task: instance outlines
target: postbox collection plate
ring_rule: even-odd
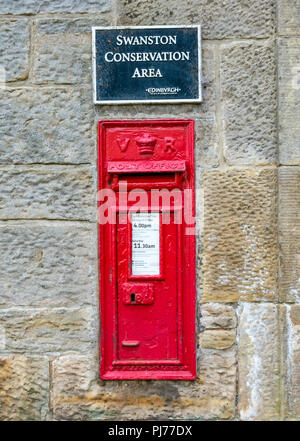
[[[101,356],[100,375],[103,380],[160,379],[179,379],[192,380],[196,377],[195,310],[195,254],[194,149],[194,120],[108,120],[99,122],[99,242],[101,329]],[[104,213],[110,213],[104,222]]]

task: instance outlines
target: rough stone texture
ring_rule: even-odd
[[[300,35],[300,0],[278,0],[278,30],[280,35]]]
[[[207,329],[221,329],[223,328],[228,329],[232,329],[236,328],[236,316],[235,309],[231,306],[223,304],[217,303],[210,303],[206,304],[201,304],[201,325]]]
[[[57,358],[53,363],[52,377],[53,381],[53,398],[52,405],[55,419],[103,419],[110,420],[169,419],[211,419],[215,418],[224,419],[233,418],[235,409],[235,352],[231,349],[221,351],[208,349],[201,352],[201,359],[200,378],[194,382],[170,381],[101,382],[97,381],[98,371],[98,362],[77,354],[70,354]]]
[[[0,310],[0,326],[3,326],[5,333],[5,351],[17,353],[42,353],[63,352],[76,349],[82,353],[89,353],[96,350],[97,324],[95,320],[95,312],[89,307],[84,307],[80,308],[55,308],[25,309],[21,308]]]
[[[279,355],[279,338],[278,315],[277,306],[273,304],[241,304],[239,310],[239,350],[238,354],[239,368],[239,411],[241,420],[278,420],[280,417],[280,378]]]
[[[167,2],[163,0],[119,0],[119,17],[118,24],[127,25],[147,25],[170,24],[203,24],[203,37],[213,39],[231,37],[260,37],[272,35],[274,31],[275,8],[275,4],[274,0],[252,0],[251,2],[238,0],[190,0],[184,3],[172,0]]]
[[[300,38],[281,38],[278,43],[279,53],[278,65],[279,75],[279,146],[280,164],[300,164],[300,129],[299,125],[300,105]]]
[[[283,302],[300,302],[300,167],[281,167],[279,170],[279,226],[280,256],[280,297]]]
[[[0,419],[5,421],[36,420],[43,420],[47,418],[48,414],[49,378],[49,360],[45,357],[40,357],[17,355],[11,356],[0,356]]]
[[[65,224],[52,222],[44,225],[34,223],[21,225],[18,223],[0,226],[0,253],[1,257],[0,276],[0,308],[19,307],[83,307],[97,304],[96,275],[97,236],[95,227],[84,226],[80,223]],[[0,327],[0,351],[4,349],[3,344],[5,337],[4,328]]]
[[[250,301],[260,301],[264,300],[275,301],[277,297],[277,265],[278,253],[277,240],[276,185],[277,179],[276,170],[267,168],[258,170],[246,169],[242,170],[212,171],[205,170],[203,179],[204,191],[204,220],[203,243],[204,247],[202,271],[203,283],[202,302],[234,302],[239,300]]]
[[[5,348],[6,341],[5,330],[3,326],[1,324],[0,326],[0,351],[4,350]]]
[[[232,347],[236,341],[236,335],[235,330],[229,329],[231,330],[222,330],[217,329],[213,330],[205,330],[199,337],[200,348],[207,348],[224,349]]]
[[[281,312],[280,317],[282,337],[282,352],[281,356],[282,364],[283,388],[283,394],[282,398],[283,402],[283,419],[300,420],[300,305],[286,305],[281,307]]]
[[[221,80],[224,120],[225,137],[224,144],[224,156],[227,162],[234,165],[247,164],[273,164],[277,162],[276,119],[276,69],[274,43],[268,41],[256,42],[230,43],[222,45],[221,58]]]
[[[199,335],[199,344],[201,348],[222,349],[226,349],[232,347],[236,342],[236,317],[235,310],[232,306],[215,303],[210,303],[208,304],[203,304],[200,309],[201,315],[200,325],[203,330]]]
[[[93,120],[91,101],[91,92],[83,89],[47,88],[24,88],[12,90],[0,90],[0,163],[86,163],[90,162],[95,143],[95,135],[92,130]]]
[[[22,80],[26,79],[28,75],[29,65],[29,24],[27,19],[19,19],[14,21],[0,21],[0,58],[1,62],[0,67],[0,83],[10,81]]]
[[[130,104],[129,106],[125,105],[95,105],[95,120],[118,119],[151,119],[164,118],[168,119],[175,118],[192,118],[196,119],[203,116],[201,112],[202,108],[195,104],[180,104],[175,106],[167,104],[162,105],[154,104],[144,105],[146,104]],[[204,114],[205,118],[208,114]]]
[[[196,106],[197,110],[197,116],[206,115],[208,114],[214,116],[216,111],[217,89],[218,91],[217,80],[218,63],[217,60],[217,45],[213,44],[210,42],[202,41],[201,49],[202,53],[201,77],[202,89],[202,100],[201,104]]]
[[[111,6],[111,0],[9,0],[11,1],[4,0],[0,0],[0,14],[33,14],[47,12],[52,12],[57,13],[66,12],[77,13],[84,12],[95,13],[109,10]]]
[[[46,20],[43,19],[36,22],[37,29],[35,35],[35,45],[36,55],[34,69],[34,75],[36,82],[53,82],[58,84],[65,83],[85,83],[92,84],[92,38],[91,29],[95,24],[95,20],[86,19],[68,20],[64,19]],[[112,24],[105,16],[101,19],[96,19],[97,26],[107,26]]]
[[[91,171],[85,167],[35,167],[23,167],[19,166],[8,170],[0,169],[0,219],[7,219],[27,218],[70,219],[95,219],[95,214],[93,189]]]
[[[217,167],[219,163],[218,156],[218,135],[217,126],[215,118],[208,118],[206,119],[196,120],[195,127],[196,136],[195,153],[196,163],[198,167],[208,168]]]

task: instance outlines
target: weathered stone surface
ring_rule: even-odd
[[[236,335],[235,330],[231,329],[230,330],[218,329],[211,330],[206,330],[199,335],[199,343],[201,348],[224,349],[232,347],[235,343],[236,339]]]
[[[54,13],[65,12],[77,13],[84,12],[97,13],[109,10],[111,7],[111,0],[36,0],[14,0],[12,1],[0,0],[0,14],[33,14],[45,12],[56,12]]]
[[[202,41],[201,49],[202,55],[201,75],[202,93],[202,103],[197,105],[198,110],[197,111],[198,117],[202,115],[215,115],[216,110],[217,90],[217,73],[218,69],[217,52],[217,46],[211,42]]]
[[[281,167],[279,170],[279,233],[280,249],[281,253],[280,258],[280,297],[283,302],[296,302],[300,301],[300,167]]]
[[[83,307],[97,304],[96,276],[97,272],[97,237],[96,226],[86,226],[79,223],[65,224],[53,222],[49,224],[26,223],[22,225],[14,223],[8,225],[2,224],[0,228],[0,255],[2,256],[0,270],[0,308],[32,306],[33,307]],[[0,350],[4,349],[5,331],[0,325]]]
[[[17,353],[39,353],[62,352],[76,349],[82,353],[86,353],[96,349],[97,324],[95,320],[95,312],[89,307],[84,307],[80,308],[68,308],[12,309],[0,310],[0,325],[5,329],[5,351]]]
[[[283,415],[283,419],[300,420],[300,305],[281,305],[281,311],[280,318],[282,338],[282,352],[281,354],[282,366],[283,388],[282,386]]]
[[[11,356],[0,356],[0,419],[5,421],[36,420],[42,420],[46,419],[48,415],[49,379],[49,360],[45,357],[40,357],[17,355]]]
[[[53,363],[52,375],[53,387],[53,403],[54,418],[75,420],[82,419],[130,420],[161,419],[210,419],[215,418],[226,419],[234,417],[235,399],[235,354],[232,349],[220,351],[207,349],[201,351],[200,370],[200,378],[195,381],[186,382],[182,381],[157,381],[101,382],[97,381],[98,373],[98,362],[78,354],[70,354],[57,358]]]
[[[223,328],[228,329],[232,329],[236,327],[236,316],[235,309],[231,306],[223,304],[217,303],[210,303],[206,304],[202,304],[200,310],[201,308],[201,325],[207,329],[218,329]]]
[[[300,31],[299,32],[300,26],[300,0],[278,0],[278,30],[280,35],[299,35]]]
[[[128,105],[95,105],[95,120],[118,119],[140,119],[147,118],[151,119],[164,118],[198,118],[202,116],[201,109],[201,105],[197,104],[187,104],[175,105],[177,106],[166,104],[162,105],[154,104],[132,104]]]
[[[203,263],[202,267],[203,289],[202,302],[234,302],[240,300],[254,301],[273,300],[277,299],[277,263],[278,255],[277,238],[276,185],[277,179],[276,170],[268,168],[257,170],[248,169],[219,171],[215,170],[205,170],[203,174],[204,200]]]
[[[185,3],[180,3],[176,1],[152,0],[120,0],[119,5],[119,19],[118,24],[127,25],[143,25],[172,24],[196,24],[201,23],[203,26],[203,37],[208,38],[245,37],[260,37],[274,34],[275,5],[273,0],[254,0],[250,2],[242,2],[239,0],[191,0]]]
[[[0,351],[1,351],[5,350],[6,340],[5,330],[3,326],[1,324],[0,329]]]
[[[92,41],[91,27],[95,25],[95,20],[79,19],[75,20],[61,19],[49,20],[41,19],[36,22],[35,44],[36,56],[34,63],[34,75],[36,82],[70,83],[87,83],[92,84],[92,53],[91,49]],[[111,25],[111,23],[105,15],[102,19],[97,19],[97,26]]]
[[[226,349],[232,347],[236,342],[236,318],[235,309],[231,306],[218,303],[209,303],[207,304],[203,304],[200,309],[201,315],[200,323],[202,331],[199,335],[199,344],[201,348],[222,349]]]
[[[197,167],[209,168],[213,167],[217,167],[219,163],[218,156],[218,136],[217,125],[214,117],[210,118],[196,120],[195,125],[196,136],[195,153],[196,163]]]
[[[20,166],[7,170],[0,168],[0,219],[35,218],[62,219],[96,219],[94,206],[95,206],[93,194],[91,170],[85,167],[29,167],[22,167]]]
[[[96,138],[93,129],[93,119],[91,101],[91,91],[81,89],[49,88],[33,89],[29,88],[10,90],[0,90],[0,163],[89,163],[93,157]]]
[[[230,43],[222,45],[221,62],[221,81],[225,131],[224,148],[224,156],[227,162],[234,165],[247,164],[273,164],[277,162],[276,118],[276,69],[274,43],[269,41],[257,42]]]
[[[239,308],[239,411],[241,420],[278,420],[280,416],[280,378],[278,313],[276,305],[268,304],[259,304],[241,304]]]
[[[279,73],[279,149],[280,163],[289,165],[300,164],[300,129],[299,125],[300,107],[300,38],[281,38],[278,43],[279,51],[278,67]]]
[[[19,19],[14,21],[0,21],[0,57],[1,61],[0,70],[0,83],[8,81],[24,80],[28,77],[29,64],[28,66],[29,58],[29,27],[28,20],[24,19]]]

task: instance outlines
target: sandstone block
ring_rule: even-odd
[[[260,42],[230,43],[222,45],[221,62],[221,81],[225,131],[224,150],[224,155],[227,162],[232,165],[249,164],[273,164],[277,162],[276,119],[276,82],[275,53],[274,44],[268,41]]]
[[[201,70],[202,92],[202,100],[201,105],[197,105],[198,111],[197,109],[198,116],[215,114],[216,110],[217,90],[217,72],[218,68],[217,63],[217,49],[216,45],[206,41],[202,41],[202,63]]]
[[[49,20],[41,19],[36,22],[35,46],[37,55],[34,61],[34,75],[36,82],[41,83],[41,82],[68,83],[85,83],[92,84],[92,53],[91,49],[92,41],[92,34],[91,29],[95,24],[95,20],[89,20],[77,19],[73,20],[65,19],[59,19]],[[103,18],[97,19],[97,25],[100,26],[110,25],[111,23],[105,15]]]
[[[278,29],[280,35],[299,35],[300,17],[300,0],[278,0]]]
[[[115,420],[122,419],[126,420],[165,419],[209,419],[218,418],[225,419],[234,417],[235,397],[235,354],[232,349],[221,351],[206,349],[201,351],[200,368],[200,378],[194,382],[174,381],[153,381],[105,382],[97,382],[98,372],[98,361],[76,354],[70,354],[59,357],[53,362],[52,372],[53,386],[53,402],[54,418],[59,419],[98,419]]]
[[[300,129],[299,125],[300,105],[300,38],[280,38],[278,44],[279,93],[279,149],[280,163],[291,165],[300,164]]]
[[[217,167],[219,163],[218,156],[218,135],[216,122],[214,117],[210,118],[196,120],[195,128],[196,134],[195,154],[196,166],[202,168],[208,168]]]
[[[236,316],[235,309],[231,306],[225,304],[217,303],[209,303],[201,305],[201,325],[208,329],[234,329],[236,326]]]
[[[19,355],[13,355],[9,356],[0,356],[0,420],[8,421],[35,420],[42,420],[46,419],[48,415],[49,379],[49,360],[45,357],[39,357]]]
[[[89,163],[93,157],[96,138],[93,128],[93,120],[91,100],[91,92],[82,89],[46,88],[33,89],[29,88],[10,90],[0,90],[0,163],[19,163],[23,164],[34,163]]]
[[[243,420],[278,420],[280,416],[280,379],[279,346],[278,313],[276,305],[268,304],[259,304],[241,304],[239,308],[239,352],[238,356],[239,368],[239,406],[240,418]]]
[[[300,299],[300,167],[280,167],[279,172],[279,227],[280,257],[280,297],[283,302],[298,302]]]
[[[205,170],[203,174],[204,196],[204,217],[202,277],[203,289],[202,302],[234,302],[240,300],[250,301],[275,300],[277,296],[277,281],[278,277],[277,262],[278,256],[277,233],[277,208],[276,189],[277,176],[275,169],[243,170],[236,169],[223,171],[211,170]]]
[[[45,0],[18,0],[10,1],[0,0],[0,14],[32,14],[49,12],[58,13],[64,12],[77,13],[85,12],[96,13],[107,11],[111,8],[111,0],[50,0],[52,1]]]
[[[282,305],[280,317],[282,338],[282,361],[283,393],[282,395],[284,418],[291,420],[300,420],[300,305]]]
[[[218,329],[211,330],[206,330],[199,335],[199,342],[201,348],[222,349],[230,348],[234,345],[236,341],[236,337],[235,330],[231,329],[230,330]]]
[[[63,352],[76,349],[82,353],[90,352],[96,348],[97,325],[92,308],[87,307],[81,308],[54,308],[49,310],[49,308],[37,309],[12,309],[0,310],[0,325],[4,327],[5,333],[5,351],[9,352],[20,353],[28,352],[33,353],[40,353]]]
[[[260,37],[274,34],[275,5],[273,0],[254,0],[250,2],[242,2],[239,0],[191,0],[186,3],[179,3],[173,0],[166,2],[162,0],[120,0],[119,5],[119,19],[118,24],[127,25],[145,25],[168,24],[180,24],[184,23],[189,24],[203,24],[203,36],[206,38],[216,39],[230,37]]]
[[[27,224],[13,223],[9,225],[3,224],[0,228],[0,253],[2,257],[2,263],[0,269],[0,308],[19,307],[84,307],[88,305],[93,305],[97,304],[96,283],[97,265],[96,261],[97,249],[97,237],[96,226],[87,227],[79,223],[65,224],[52,222],[51,224]],[[0,350],[4,349],[5,330],[0,325]]]
[[[5,349],[6,343],[6,339],[5,330],[3,326],[0,326],[0,351],[4,351]]]
[[[91,171],[85,167],[73,168],[57,167],[42,167],[44,168],[22,167],[20,166],[9,170],[0,168],[0,219],[15,219],[19,218],[26,219],[42,218],[55,219],[96,219],[94,205],[94,200],[92,188],[92,180]]]
[[[0,71],[0,83],[4,83],[10,81],[22,80],[26,79],[28,75],[29,49],[29,27],[28,20],[24,19],[19,19],[14,21],[0,21],[0,56],[1,60]]]

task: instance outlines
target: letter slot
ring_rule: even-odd
[[[195,312],[195,213],[194,190],[194,120],[129,120],[123,121],[99,121],[99,246],[100,268],[101,344],[101,356],[100,375],[103,380],[158,379],[177,379],[192,380],[196,377]]]

